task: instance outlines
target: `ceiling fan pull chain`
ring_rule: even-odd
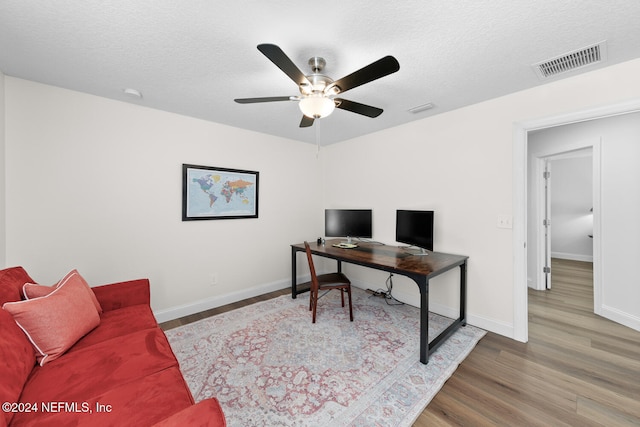
[[[319,156],[320,148],[320,121],[317,122],[315,130],[316,136],[316,143],[317,147],[316,158],[320,157]]]

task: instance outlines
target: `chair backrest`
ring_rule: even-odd
[[[311,279],[312,290],[317,290],[318,286],[319,286],[312,257],[312,253],[311,252],[310,247],[307,241],[304,241],[304,244],[308,262],[310,271]]]

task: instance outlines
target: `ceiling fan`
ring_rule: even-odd
[[[306,76],[277,45],[270,44],[261,44],[256,47],[261,52],[297,84],[301,95],[234,99],[236,103],[242,104],[284,101],[299,101],[299,106],[303,114],[299,127],[307,127],[312,126],[315,120],[329,115],[337,108],[374,118],[380,115],[383,111],[382,109],[337,97],[348,90],[391,74],[399,70],[399,62],[392,56],[386,56],[340,79],[335,81],[321,73],[327,61],[320,57],[313,57],[308,61],[313,73]]]

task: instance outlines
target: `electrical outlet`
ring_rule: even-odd
[[[218,285],[219,277],[217,272],[216,272],[212,274],[211,279],[211,286],[216,286]]]
[[[500,228],[508,229],[512,229],[513,225],[513,223],[512,216],[508,215],[498,215],[497,222],[497,227]]]

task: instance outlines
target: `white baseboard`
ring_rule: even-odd
[[[467,311],[467,323],[482,329],[510,338],[514,339],[514,326],[506,323],[474,315]],[[429,311],[452,319],[458,318],[459,314],[459,307],[450,307],[435,303],[430,302],[429,307]],[[393,295],[397,300],[413,306],[419,308],[419,300],[416,304],[416,295],[404,294],[400,292],[394,291]],[[352,285],[364,290],[378,288],[373,285],[364,282],[352,280]]]
[[[291,286],[290,280],[286,279],[235,292],[204,299],[193,303],[180,305],[161,310],[153,310],[156,320],[161,323],[204,311],[221,306],[286,288]],[[488,331],[511,338],[515,335],[513,326],[495,320],[477,316],[467,312],[467,323]],[[459,309],[431,302],[430,311],[449,318],[457,318],[459,314]],[[394,292],[394,296],[397,300],[419,308],[419,300],[416,305],[415,295],[398,292]],[[359,281],[352,280],[352,285],[364,290],[373,289],[374,285]],[[303,283],[311,278],[307,275],[298,278],[297,283]],[[633,327],[623,322],[619,322],[628,326]],[[636,325],[640,325],[640,320]]]
[[[155,319],[160,323],[179,318],[243,300],[286,288],[291,287],[291,281],[288,279],[256,286],[252,288],[204,299],[193,303],[185,304],[161,310],[154,310]],[[303,283],[310,280],[309,274],[307,277],[298,277],[298,283]]]
[[[467,320],[468,324],[472,325],[490,332],[516,340],[515,331],[514,325],[492,319],[490,319],[468,313],[467,316]]]
[[[601,316],[613,321],[621,324],[637,331],[640,331],[640,318],[625,312],[623,312],[615,308],[603,305],[601,308]]]
[[[552,258],[564,259],[569,260],[589,262],[593,262],[593,255],[575,254],[559,252],[552,252],[551,255]]]

